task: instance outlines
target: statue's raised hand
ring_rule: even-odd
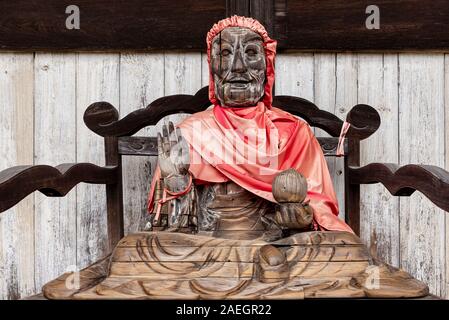
[[[186,140],[182,136],[179,128],[175,129],[173,124],[170,120],[168,126],[164,124],[162,128],[162,136],[160,132],[157,137],[158,147],[158,160],[162,178],[181,176],[184,176],[188,174],[189,164],[190,159],[189,156],[189,146]]]

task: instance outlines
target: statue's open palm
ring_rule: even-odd
[[[179,128],[175,129],[173,124],[170,120],[168,126],[164,124],[162,128],[162,134],[158,133],[157,141],[158,145],[158,154],[159,166],[161,171],[161,175],[163,178],[175,175],[184,175],[188,173],[190,159],[189,154],[189,146],[186,140],[182,136]]]

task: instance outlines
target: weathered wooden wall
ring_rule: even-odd
[[[103,164],[103,141],[85,127],[82,118],[85,108],[94,101],[105,100],[116,106],[122,116],[164,95],[180,93],[193,93],[208,82],[208,71],[204,55],[196,53],[107,54],[85,53],[0,53],[0,170],[19,164],[52,164],[86,161]],[[362,165],[374,161],[433,164],[449,169],[449,126],[444,125],[449,119],[449,54],[438,53],[364,54],[280,54],[277,60],[276,93],[301,96],[313,101],[322,108],[333,112],[342,118],[355,103],[368,103],[379,111],[383,122],[378,132],[362,144]],[[0,298],[17,298],[37,292],[44,283],[65,271],[83,267],[103,255],[106,247],[105,199],[103,186],[80,185],[65,198],[47,198],[39,193],[29,196],[17,206],[0,215]],[[362,187],[362,209],[361,226],[364,242],[369,244],[371,232],[376,231],[380,256],[393,265],[402,267],[429,284],[433,294],[448,296],[449,268],[449,221],[445,214],[418,193],[409,198],[393,198],[379,185]],[[125,225],[127,233],[137,229],[141,215],[145,213],[146,196],[153,159],[125,157]],[[333,159],[328,162],[343,209],[342,159]],[[158,128],[147,128],[138,134],[153,136]],[[324,135],[318,128],[315,134]]]

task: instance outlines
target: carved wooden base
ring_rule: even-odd
[[[301,233],[270,243],[259,240],[230,240],[198,235],[162,232],[149,232],[129,235],[121,240],[110,258],[81,271],[81,289],[68,289],[65,280],[72,274],[66,274],[45,285],[43,292],[45,297],[55,299],[293,299],[316,298],[357,298],[368,297],[385,298],[420,297],[428,294],[428,287],[405,272],[386,265],[376,265],[370,256],[367,249],[355,235],[343,232],[309,232]]]

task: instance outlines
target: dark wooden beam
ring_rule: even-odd
[[[409,164],[401,167],[400,165],[391,163],[372,163],[362,167],[351,165],[348,168],[348,183],[354,186],[362,184],[367,184],[382,183],[392,195],[399,196],[411,196],[416,190],[422,193],[431,201],[443,210],[449,212],[449,172],[441,168],[430,165]]]
[[[67,163],[54,167],[46,165],[26,166],[18,166],[10,168],[0,172],[0,213],[10,208],[27,196],[35,191],[39,191],[49,197],[61,197],[66,195],[73,187],[82,182],[94,184],[102,184],[111,185],[116,183],[117,179],[118,167],[113,165],[101,167],[88,163]]]
[[[226,17],[233,16],[231,15],[249,16],[250,14],[250,0],[226,0]]]
[[[275,24],[277,33],[273,36],[279,40],[279,47],[283,49],[315,51],[379,51],[402,50],[449,50],[449,34],[448,30],[449,14],[449,1],[443,0],[424,1],[420,0],[378,0],[374,1],[360,0],[347,0],[343,1],[333,0],[306,0],[296,1],[276,0]],[[380,29],[367,29],[365,22],[369,15],[365,13],[368,5],[376,5],[380,12]]]
[[[127,136],[123,137],[118,137],[118,151],[120,155],[145,156],[158,156],[157,145],[157,139],[158,138],[154,137]],[[334,157],[337,156],[337,151],[338,143],[339,139],[335,137],[316,137],[321,146],[324,156]],[[348,151],[348,144],[346,139],[344,145],[345,155]]]
[[[156,125],[159,120],[168,115],[182,113],[195,113],[204,110],[211,105],[208,96],[208,86],[201,88],[195,95],[175,95],[167,96],[157,99],[151,103],[145,108],[139,109],[129,114],[122,119],[118,119],[119,115],[117,109],[107,102],[97,102],[90,105],[86,110],[84,114],[84,122],[88,128],[103,137],[112,136],[116,137],[133,135],[146,126]]]
[[[205,46],[205,40],[206,34],[213,24],[226,16],[226,0],[174,0],[170,1],[158,0],[75,0],[42,0],[36,1],[16,0],[14,1],[0,1],[0,49],[19,50],[81,50],[85,51],[160,50],[180,49],[191,50],[203,50]],[[80,11],[80,29],[66,29],[66,20],[69,15],[65,13],[68,5],[77,5]]]
[[[350,139],[348,144],[349,144],[348,156],[344,158],[345,190],[344,196],[345,200],[345,219],[347,223],[352,229],[356,234],[360,236],[360,184],[351,184],[349,177],[349,166],[358,167],[360,164],[360,141],[357,139]]]
[[[122,158],[118,151],[118,141],[117,137],[104,137],[105,147],[105,157],[106,165],[113,166],[117,168],[115,183],[106,185],[107,219],[107,224],[109,248],[109,253],[114,249],[116,245],[124,235],[123,194],[123,190],[122,181],[123,177],[122,164]]]
[[[275,0],[250,0],[250,9],[249,16],[253,17],[263,24],[271,38],[275,35],[273,33],[274,29],[274,20],[275,22],[274,15],[275,11],[274,4]]]
[[[378,0],[374,2],[363,0],[338,1],[334,0],[300,0],[296,1],[278,0],[120,0],[113,1],[105,0],[42,0],[38,1],[16,0],[0,2],[0,50],[22,50],[36,51],[40,50],[63,51],[107,51],[188,50],[205,51],[205,34],[215,22],[233,14],[252,16],[264,24],[271,37],[278,40],[278,50],[323,51],[356,51],[449,50],[449,33],[447,29],[449,18],[449,0],[424,1],[418,0]],[[67,6],[75,4],[80,8],[80,29],[66,29]],[[380,11],[380,29],[367,29],[365,22],[369,15],[366,11],[367,5],[376,4]]]

